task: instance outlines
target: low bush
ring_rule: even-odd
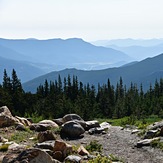
[[[98,141],[94,140],[92,141],[91,141],[89,145],[86,146],[86,149],[90,152],[96,152],[94,151],[101,152],[102,150],[102,145],[97,142]]]

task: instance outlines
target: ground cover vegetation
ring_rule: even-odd
[[[76,113],[82,117],[86,120],[97,118],[105,118],[116,119],[123,118],[121,123],[126,122],[131,124],[135,123],[135,119],[138,120],[144,120],[144,124],[149,117],[162,118],[163,116],[163,79],[156,80],[154,86],[151,85],[149,89],[144,93],[142,84],[139,89],[136,84],[131,82],[130,88],[126,88],[121,77],[116,86],[111,85],[109,78],[107,83],[103,85],[98,85],[97,90],[94,85],[85,85],[75,76],[71,77],[70,75],[62,80],[60,76],[58,76],[58,80],[48,82],[46,79],[44,85],[39,85],[35,94],[28,92],[24,92],[22,87],[21,82],[17,75],[15,70],[13,69],[11,77],[9,77],[5,69],[4,72],[3,81],[0,86],[0,106],[6,105],[10,108],[13,115],[16,115],[28,117],[32,117],[35,121],[39,121],[41,119],[49,118],[49,119],[62,117],[68,113]],[[129,118],[125,118],[126,117],[131,117]]]

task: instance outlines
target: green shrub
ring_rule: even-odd
[[[151,142],[150,146],[155,147],[153,148],[158,148],[162,150],[163,150],[163,142],[162,142],[159,140],[155,140]]]
[[[90,152],[95,152],[93,151],[101,152],[102,150],[102,145],[100,144],[95,140],[93,141],[91,141],[90,144],[86,146],[86,149]]]
[[[97,157],[93,159],[88,161],[88,163],[112,163],[112,162],[108,157],[104,156],[102,156],[98,155]]]
[[[147,117],[140,119],[139,119],[135,116],[132,115],[128,117],[124,117],[119,119],[96,119],[100,122],[105,122],[103,121],[111,123],[111,125],[116,126],[120,126],[125,127],[125,125],[134,125],[138,127],[140,129],[144,129],[149,125],[155,122],[157,122],[161,120],[161,118],[157,115],[151,115]]]
[[[0,146],[0,152],[6,152],[8,149],[9,144],[2,144],[4,145]]]
[[[97,157],[93,159],[88,161],[88,163],[112,163],[113,161],[116,162],[124,162],[121,160],[117,158],[119,157],[113,156],[112,154],[110,155],[108,156],[110,157],[98,155]]]
[[[117,157],[111,154],[109,156],[111,160],[116,162],[121,160]]]
[[[31,115],[26,113],[25,114],[24,118],[25,117],[30,117],[34,123],[37,123],[45,119],[44,118],[42,115],[40,115],[36,114],[38,113],[32,113]]]

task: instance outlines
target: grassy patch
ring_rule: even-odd
[[[30,137],[36,137],[36,133],[32,132],[34,131],[26,130],[28,131],[16,131],[10,135],[9,141],[13,141],[17,143],[18,143],[29,140]]]
[[[37,123],[45,119],[44,117],[39,115],[36,113],[32,113],[31,115],[26,113],[25,114],[24,118],[25,117],[30,117],[34,123]]]
[[[109,155],[109,157],[105,156],[98,155],[97,157],[93,159],[88,161],[88,163],[112,163],[113,161],[116,162],[122,162],[122,163],[124,162],[120,159],[117,159],[119,158],[112,155]]]
[[[91,141],[89,145],[86,146],[86,149],[90,152],[96,152],[94,151],[101,152],[102,150],[102,145],[97,142],[98,141],[94,140],[92,141]]]
[[[156,115],[152,115],[145,118],[139,119],[136,119],[138,118],[134,116],[119,118],[121,119],[97,119],[100,123],[105,122],[107,122],[114,126],[121,126],[123,127],[128,124],[129,125],[134,125],[138,127],[140,129],[144,129],[149,125],[155,122],[157,122],[163,119],[161,119],[161,118]]]
[[[156,140],[152,141],[150,145],[155,148],[158,148],[162,150],[163,152],[163,142],[162,142],[159,140]]]
[[[93,159],[88,161],[88,163],[112,163],[112,161],[110,160],[111,159],[105,156],[102,156],[98,155],[97,157]]]

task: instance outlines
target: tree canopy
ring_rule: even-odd
[[[7,105],[11,110],[14,115],[24,116],[26,115],[31,116],[33,113],[37,116],[41,116],[45,118],[58,118],[63,116],[68,113],[76,113],[83,117],[87,120],[94,118],[120,118],[133,115],[139,118],[153,114],[163,116],[163,79],[156,80],[154,87],[150,86],[149,90],[146,92],[143,91],[143,84],[138,89],[137,85],[131,82],[130,88],[126,89],[121,76],[115,87],[111,84],[109,78],[106,84],[100,85],[96,88],[88,83],[85,86],[80,80],[79,82],[77,76],[68,76],[62,80],[60,76],[58,76],[58,80],[48,82],[46,79],[44,85],[39,85],[35,94],[28,92],[23,91],[20,79],[18,78],[15,70],[13,69],[11,77],[9,77],[6,70],[4,70],[3,82],[0,86],[0,105]]]

